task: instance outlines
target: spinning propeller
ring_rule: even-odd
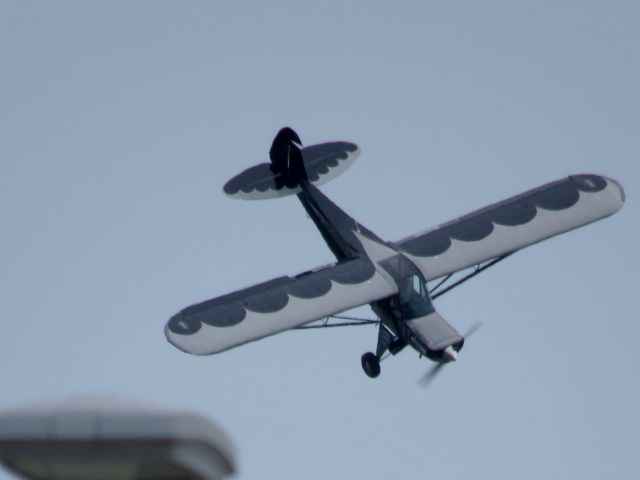
[[[424,373],[417,383],[424,388],[428,387],[446,364],[457,360],[457,352],[452,346],[448,346],[443,352],[443,356],[446,360],[440,363],[435,364]],[[483,326],[483,322],[476,322],[471,325],[464,335],[465,340],[472,335]]]

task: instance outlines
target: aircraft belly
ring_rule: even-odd
[[[463,340],[463,336],[459,333],[437,312],[434,312],[425,316],[406,321],[406,324],[417,339],[421,345],[425,346],[429,351],[434,352],[440,351],[451,345],[455,345]]]

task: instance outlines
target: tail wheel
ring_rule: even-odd
[[[378,377],[381,371],[380,364],[379,360],[375,354],[371,352],[368,352],[361,356],[361,361],[362,367],[366,375],[371,378],[375,378]]]

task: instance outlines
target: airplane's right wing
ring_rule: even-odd
[[[618,182],[606,177],[594,175],[575,175],[540,187],[487,207],[422,233],[404,239],[393,244],[398,249],[409,256],[422,270],[427,280],[432,280],[501,256],[611,215],[621,208],[625,199],[624,191]]]
[[[199,355],[212,354],[329,316],[352,308],[385,298],[398,292],[397,286],[381,275],[367,258],[357,258],[292,277],[285,276],[185,308],[170,319],[165,328],[165,334],[170,343],[186,352]]]

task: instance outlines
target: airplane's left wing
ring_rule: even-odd
[[[421,268],[427,280],[432,280],[507,254],[554,236],[593,222],[613,214],[621,208],[625,199],[624,191],[618,182],[603,176],[583,174],[569,177],[537,188],[487,207],[424,232],[394,243],[395,247],[408,256]]]
[[[239,291],[185,308],[170,319],[165,328],[165,334],[169,342],[185,352],[200,355],[212,354],[329,316],[358,306],[382,299],[397,293],[397,286],[384,278],[368,259],[360,258],[336,264],[292,277],[285,276]]]

